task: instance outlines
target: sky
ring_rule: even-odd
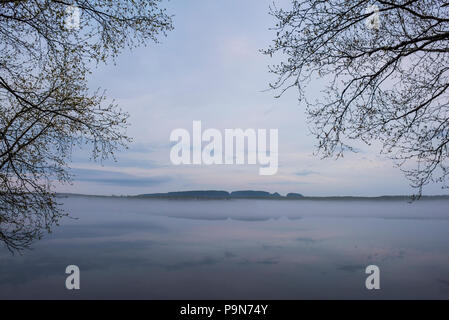
[[[269,90],[269,83],[276,80],[267,67],[277,61],[260,53],[261,49],[267,48],[275,37],[273,17],[269,15],[269,7],[272,2],[263,0],[225,1],[192,0],[188,1],[171,1],[166,5],[168,13],[172,14],[175,28],[159,44],[150,43],[145,47],[123,51],[115,62],[95,68],[89,81],[89,87],[93,90],[99,87],[106,90],[107,96],[130,114],[130,126],[127,133],[133,140],[128,149],[116,153],[117,161],[92,162],[87,149],[73,153],[71,166],[74,179],[72,184],[58,185],[56,191],[104,195],[129,195],[146,193],[191,190],[262,190],[281,193],[296,192],[311,196],[343,195],[366,196],[412,194],[414,190],[394,163],[379,154],[379,147],[355,143],[359,153],[347,153],[340,159],[322,159],[314,154],[317,141],[310,133],[303,104],[298,101],[297,91],[292,89],[279,98],[275,98],[276,92]],[[278,129],[278,153],[279,169],[275,175],[259,175],[259,165],[174,165],[170,160],[170,151],[173,145],[169,138],[173,129],[184,128],[192,133],[192,121],[201,121],[203,129],[214,128],[224,133],[224,129]],[[424,190],[424,194],[448,194],[440,185],[429,185]],[[318,97],[321,93],[312,85],[308,94]],[[288,1],[275,0],[278,6],[288,5]],[[316,79],[317,85],[325,79]]]

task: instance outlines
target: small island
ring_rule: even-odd
[[[174,199],[295,199],[302,198],[303,195],[296,193],[290,193],[286,195],[288,196],[283,196],[276,192],[272,193],[265,191],[246,190],[236,191],[231,192],[218,190],[200,190],[196,191],[182,191],[162,193],[142,194],[133,197],[144,198]]]

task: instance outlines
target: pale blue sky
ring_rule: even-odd
[[[167,4],[168,11],[174,15],[174,30],[158,44],[123,52],[114,65],[101,66],[94,71],[89,85],[93,89],[100,87],[107,90],[108,97],[114,100],[131,115],[128,133],[134,140],[129,150],[117,153],[117,162],[108,161],[101,165],[89,161],[88,152],[74,153],[72,166],[75,180],[73,185],[58,186],[57,191],[96,194],[132,194],[170,191],[212,189],[229,190],[255,189],[281,193],[298,192],[308,195],[363,195],[408,194],[413,192],[406,180],[392,162],[379,156],[377,148],[358,144],[359,154],[346,154],[344,158],[336,161],[332,159],[322,160],[313,155],[315,140],[308,132],[304,108],[297,100],[297,92],[293,89],[277,100],[273,91],[265,91],[273,77],[269,74],[267,66],[275,61],[259,53],[259,49],[267,48],[275,33],[269,29],[276,22],[267,12],[271,1],[252,0],[228,1],[194,0],[190,1],[172,1]],[[279,170],[275,176],[262,176],[258,174],[259,165],[174,166],[170,161],[170,132],[177,128],[185,128],[191,132],[193,120],[201,120],[204,128],[216,128],[223,131],[227,128],[277,128],[279,132]],[[423,191],[427,194],[442,194],[447,192],[434,184]],[[319,91],[311,88],[310,95],[320,95]]]

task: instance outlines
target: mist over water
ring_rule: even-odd
[[[422,200],[411,203],[401,200],[170,200],[70,196],[61,200],[64,207],[74,219],[64,219],[60,227],[20,255],[12,255],[4,248],[0,248],[0,299],[26,298],[99,299],[103,298],[122,299],[337,299],[353,298],[358,299],[449,299],[449,200]],[[65,287],[65,267],[71,264],[79,266],[81,273],[81,289],[69,291]],[[380,268],[380,290],[366,290],[365,285],[365,267],[373,263]]]

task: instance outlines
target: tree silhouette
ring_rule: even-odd
[[[113,60],[124,47],[133,47],[155,41],[172,28],[171,18],[160,6],[160,0],[73,0],[59,1],[41,0],[7,1],[1,0],[0,6],[0,238],[10,250],[19,250],[27,247],[66,214],[56,203],[53,188],[54,181],[69,182],[71,178],[66,169],[73,147],[85,145],[92,146],[94,159],[103,159],[113,156],[115,150],[131,140],[125,135],[128,115],[113,103],[106,103],[104,94],[99,91],[91,92],[87,85],[86,77],[95,65]]]
[[[442,182],[447,188],[449,125],[448,109],[449,65],[449,1],[422,0],[382,1],[311,0],[307,1],[293,1],[290,9],[283,9],[272,6],[270,11],[277,21],[275,28],[277,34],[273,44],[263,52],[272,56],[279,54],[281,62],[269,68],[277,76],[276,81],[270,85],[281,94],[292,87],[298,87],[300,100],[304,101],[312,132],[318,140],[317,151],[324,157],[341,156],[345,150],[351,150],[352,140],[360,140],[369,145],[376,141],[382,145],[382,153],[393,159],[421,196],[423,186],[431,182]],[[321,97],[313,102],[307,95],[309,86],[314,79],[327,83]]]

